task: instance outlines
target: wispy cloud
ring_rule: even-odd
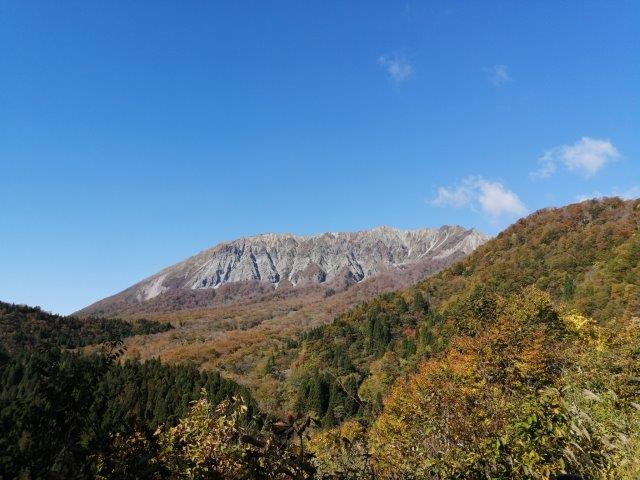
[[[638,185],[629,188],[620,193],[618,196],[625,199],[635,199],[640,198],[640,185]]]
[[[614,160],[619,157],[618,151],[609,140],[603,140],[593,139],[589,137],[584,137],[573,145],[561,147],[561,157],[567,168],[571,171],[576,171],[583,174],[586,178],[594,175],[608,162]]]
[[[429,202],[437,207],[469,208],[479,210],[494,222],[505,216],[519,216],[527,212],[527,208],[515,193],[507,188],[500,182],[487,180],[480,176],[472,176],[464,179],[460,184],[453,187],[439,187],[436,196]]]
[[[383,55],[378,58],[378,62],[387,72],[392,80],[393,80],[397,83],[402,83],[409,79],[414,74],[414,68],[405,57],[397,56],[393,56]]]
[[[619,197],[626,200],[635,199],[640,198],[640,185],[636,185],[625,189],[614,188],[609,194],[604,194],[600,191],[596,191],[590,194],[586,194],[580,195],[576,197],[577,201],[582,201],[590,199],[606,197]]]
[[[564,165],[568,171],[579,174],[586,178],[592,177],[608,163],[613,161],[620,157],[619,152],[609,140],[591,138],[585,136],[572,145],[564,145],[556,147],[546,151],[538,160],[540,165],[539,169],[530,174],[531,178],[536,179],[542,179],[551,177],[557,170],[559,164]]]
[[[583,194],[576,196],[576,200],[577,202],[581,202],[592,199],[596,199],[605,197],[607,195],[601,194],[603,193],[599,191],[595,191],[590,194]]]
[[[497,88],[501,87],[512,80],[511,76],[509,75],[508,66],[506,65],[496,65],[485,69],[488,76],[488,79],[493,86]]]
[[[450,206],[455,208],[459,208],[470,205],[473,200],[473,193],[471,188],[466,185],[453,187],[440,187],[438,188],[436,197],[432,199],[430,203],[440,207]]]

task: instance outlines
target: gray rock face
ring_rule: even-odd
[[[168,291],[181,289],[186,290],[215,289],[227,283],[257,281],[276,285],[285,280],[296,286],[317,283],[323,284],[346,278],[358,282],[392,267],[432,260],[453,259],[469,253],[490,238],[474,229],[469,230],[456,226],[445,226],[437,229],[403,230],[385,227],[378,227],[371,230],[349,233],[326,233],[307,237],[288,234],[267,234],[243,238],[223,243],[201,252],[142,281],[123,292],[130,301],[144,302]]]

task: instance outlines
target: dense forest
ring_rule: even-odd
[[[134,322],[117,319],[96,318],[84,319],[79,319],[72,316],[61,316],[46,312],[37,307],[10,304],[0,301],[0,347],[9,352],[18,352],[25,349],[30,349],[43,344],[47,344],[64,348],[76,348],[137,335],[146,335],[169,330],[173,327],[168,323],[162,323],[141,319]]]
[[[189,411],[191,402],[202,397],[215,404],[238,395],[249,407],[246,415],[253,415],[254,409],[250,395],[245,389],[213,372],[200,372],[193,367],[164,365],[157,361],[116,363],[117,350],[87,356],[63,351],[53,347],[43,347],[11,358],[5,358],[0,368],[0,427],[3,433],[0,439],[0,470],[4,478],[45,478],[53,471],[61,478],[87,477],[95,473],[97,458],[108,458],[119,438],[135,434],[150,438],[159,425],[173,425]]]
[[[146,455],[153,453],[154,433],[159,427],[171,427],[188,414],[193,401],[200,400],[216,405],[234,398],[244,406],[242,424],[260,422],[255,403],[246,389],[214,372],[202,372],[190,365],[168,365],[152,360],[142,363],[132,361],[120,362],[119,358],[123,352],[121,341],[123,337],[166,331],[172,325],[143,320],[132,322],[115,319],[79,319],[50,314],[38,308],[0,303],[0,464],[0,478],[91,478],[99,474],[110,478],[117,476],[121,463],[116,460],[116,451],[122,438],[150,439],[151,444]],[[161,469],[150,466],[146,458],[132,459],[133,465],[124,467],[134,478],[152,472],[159,473]],[[101,344],[90,355],[74,352],[73,348]]]
[[[337,318],[332,324],[315,329],[307,334],[289,383],[296,391],[296,406],[316,411],[325,425],[333,425],[335,417],[359,416],[369,420],[380,412],[382,400],[395,378],[414,370],[420,362],[447,347],[454,336],[473,334],[478,319],[495,316],[496,304],[532,285],[549,294],[554,303],[566,311],[574,310],[603,325],[611,321],[628,321],[640,315],[640,209],[637,201],[608,200],[577,203],[564,208],[543,210],[517,222],[462,261],[405,291],[385,294]]]
[[[290,399],[291,414],[280,420],[259,412],[248,390],[211,372],[201,372],[189,365],[171,366],[155,361],[121,361],[119,342],[93,331],[88,338],[52,344],[39,340],[49,335],[33,335],[29,341],[12,342],[0,359],[0,430],[0,478],[160,478],[191,479],[247,478],[396,479],[549,479],[561,473],[579,474],[588,479],[636,479],[640,471],[640,202],[606,198],[538,212],[516,223],[462,261],[404,291],[384,294],[336,318],[332,323],[306,332],[299,340],[270,355],[263,374],[279,383]],[[102,349],[88,355],[59,349],[104,341]]]
[[[287,383],[296,409],[314,413],[325,429],[316,438],[318,463],[322,472],[368,478],[375,474],[387,478],[545,478],[562,471],[584,474],[588,478],[636,478],[640,468],[635,459],[640,457],[640,389],[638,367],[640,340],[640,202],[606,199],[540,211],[514,224],[461,262],[403,292],[385,294],[337,318],[333,323],[306,333]],[[362,455],[360,463],[344,450],[344,441]]]

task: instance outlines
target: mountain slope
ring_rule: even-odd
[[[369,301],[338,317],[334,322],[311,331],[297,351],[298,357],[288,383],[299,393],[295,405],[305,410],[316,412],[329,425],[339,420],[333,411],[340,411],[341,417],[356,415],[372,418],[382,408],[382,401],[394,379],[413,370],[420,361],[445,349],[453,337],[476,333],[496,317],[506,298],[532,286],[546,292],[554,302],[563,304],[564,309],[575,309],[603,324],[614,319],[631,320],[640,316],[640,200],[626,201],[613,198],[588,201],[562,208],[541,210],[517,222],[458,263],[402,292],[388,293]]]
[[[282,380],[263,374],[270,359],[297,343],[302,332],[329,322],[349,309],[382,293],[404,288],[445,268],[463,257],[488,237],[477,232],[457,227],[409,231],[381,228],[363,232],[302,237],[267,235],[238,240],[209,249],[136,285],[117,295],[93,305],[79,313],[117,315],[126,318],[143,317],[170,323],[176,328],[168,332],[126,339],[127,357],[139,359],[158,358],[168,362],[189,362],[206,369],[216,369],[253,390],[263,407],[271,411],[278,410],[285,402],[285,394],[280,388]],[[258,280],[254,270],[240,276],[246,258],[262,266],[261,254],[278,266],[279,284],[268,280]],[[230,272],[227,283],[207,282],[206,286],[196,279],[213,278],[204,271],[217,271],[217,264],[229,265]],[[140,302],[139,294],[163,277],[165,292]],[[318,276],[302,279],[301,272],[312,270],[326,274],[323,282]],[[230,261],[229,251],[237,255]],[[359,281],[357,271],[365,275]],[[264,272],[258,269],[262,279]]]
[[[585,314],[601,319],[624,313],[628,315],[636,314],[640,295],[640,270],[638,266],[640,259],[640,200],[623,201],[619,197],[586,201],[561,208],[544,209],[518,221],[465,259],[440,274],[417,285],[433,304],[452,303],[456,296],[480,285],[493,291],[505,294],[514,293],[529,285],[533,285],[551,294],[554,300],[563,301],[578,308]]]
[[[21,351],[33,350],[44,344],[65,348],[75,348],[138,335],[147,335],[166,331],[172,328],[169,323],[162,324],[152,321],[141,319],[132,322],[118,319],[93,318],[87,319],[80,319],[70,316],[62,316],[48,313],[37,307],[11,304],[0,301],[0,349],[4,349],[11,354]]]
[[[640,472],[640,216],[640,201],[608,198],[540,211],[517,222],[464,260],[402,292],[384,294],[337,318],[334,322],[311,331],[297,350],[298,356],[286,383],[298,392],[295,408],[315,413],[325,426],[340,425],[323,431],[312,441],[312,449],[323,474],[348,473],[371,479],[371,463],[377,478],[551,478],[560,473],[577,474],[586,479],[636,478]]]
[[[469,253],[489,238],[474,230],[468,230],[455,226],[446,226],[438,229],[402,230],[383,227],[352,233],[328,233],[307,237],[285,234],[269,234],[243,238],[220,244],[159,272],[116,295],[100,301],[80,311],[82,315],[127,314],[152,311],[181,310],[183,305],[210,306],[221,302],[215,298],[220,290],[223,299],[266,293],[276,288],[305,287],[317,284],[341,288],[375,276],[389,269],[404,265],[452,262]]]
[[[101,359],[41,350],[15,359],[0,357],[0,422],[7,432],[0,444],[9,453],[0,460],[0,471],[12,479],[26,472],[45,476],[53,464],[57,473],[71,477],[76,465],[92,470],[95,461],[106,476],[157,477],[167,468],[179,476],[195,455],[212,465],[242,465],[235,470],[252,476],[239,458],[264,468],[263,458],[283,458],[288,472],[298,462],[305,474],[287,473],[290,478],[515,478],[542,480],[566,473],[594,479],[636,479],[640,470],[640,201],[606,199],[540,211],[515,224],[462,261],[404,291],[387,292],[344,313],[332,322],[294,338],[275,328],[260,372],[263,382],[258,390],[262,399],[285,397],[297,396],[290,406],[298,412],[270,425],[283,435],[282,448],[261,456],[262,446],[278,445],[276,436],[259,437],[242,422],[243,403],[233,410],[225,399],[240,394],[251,400],[246,389],[195,366],[165,366],[156,361],[115,365]],[[365,296],[393,284],[395,279],[380,283],[391,269],[332,295],[322,284],[287,289],[215,310],[217,322],[236,321],[251,308],[257,313],[288,302],[300,305],[287,313],[303,311],[314,291],[320,304],[337,308],[358,292]],[[195,345],[205,345],[202,335],[217,324],[207,317],[213,310],[170,313],[203,327],[194,333],[189,324],[170,332],[134,337],[135,346],[176,335],[183,341],[191,331]],[[421,278],[421,270],[406,264],[400,267],[402,278]],[[202,385],[219,406],[201,399],[186,411]],[[304,431],[288,451],[286,440],[294,431]],[[220,353],[208,344],[200,354],[213,359]],[[279,463],[267,464],[267,473],[280,471]],[[248,332],[238,323],[227,325],[235,332]],[[324,428],[307,428],[316,423],[303,412],[317,418]],[[110,468],[128,475],[109,475]],[[229,316],[234,308],[243,313]]]

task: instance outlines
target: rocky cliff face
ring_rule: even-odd
[[[80,313],[105,312],[109,304],[122,304],[143,303],[161,295],[178,291],[191,291],[215,289],[227,284],[242,283],[296,286],[344,284],[357,283],[391,268],[426,262],[449,263],[469,253],[489,238],[475,230],[469,230],[456,226],[445,226],[437,229],[403,230],[385,227],[350,233],[328,233],[312,236],[300,236],[288,234],[268,234],[242,238],[217,245],[173,266],[169,267],[114,296],[103,300],[85,309]]]

